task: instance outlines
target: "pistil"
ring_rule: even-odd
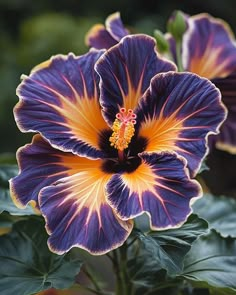
[[[134,134],[135,130],[134,126],[136,123],[136,114],[134,114],[132,109],[130,109],[126,110],[125,108],[121,108],[119,113],[116,114],[116,118],[113,124],[112,128],[113,132],[109,140],[112,146],[118,150],[118,158],[121,163],[125,160],[125,155],[124,150],[129,147],[128,146]]]

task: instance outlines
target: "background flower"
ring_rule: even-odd
[[[123,37],[129,34],[129,32],[124,26],[121,20],[119,11],[108,16],[105,22],[105,26],[101,24],[97,24],[92,27],[86,35],[85,40],[86,44],[91,47],[98,49],[108,49],[119,42]]]
[[[227,119],[221,127],[220,132],[218,135],[211,138],[211,144],[217,145],[216,147],[232,153],[236,153],[236,94],[236,79],[236,50],[235,39],[230,27],[225,21],[213,17],[208,14],[204,13],[199,15],[189,16],[185,16],[187,25],[182,41],[182,62],[183,70],[193,72],[203,77],[210,79],[220,90],[222,94],[222,99],[228,110],[228,114]],[[176,49],[173,38],[170,39],[171,48],[176,61]]]

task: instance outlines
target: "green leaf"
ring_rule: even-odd
[[[2,212],[4,213],[0,214],[0,235],[1,235],[10,231],[12,227],[13,221],[11,217],[7,212]]]
[[[165,36],[161,31],[156,29],[155,31],[154,29],[154,37],[156,40],[158,51],[158,52],[163,53],[165,53],[169,51],[169,45],[168,41],[167,41]]]
[[[196,240],[188,254],[186,256],[184,262],[184,268],[182,273],[182,277],[191,281],[205,282],[210,285],[214,287],[223,288],[228,288],[235,289],[236,292],[236,240],[231,238],[224,238],[219,235],[216,231],[213,230],[207,235],[202,236]]]
[[[6,211],[13,215],[26,215],[35,214],[34,210],[29,206],[24,209],[19,209],[13,202],[10,195],[9,190],[9,179],[10,179],[18,174],[18,169],[16,165],[0,165],[0,214],[4,211]]]
[[[214,196],[209,194],[205,194],[202,198],[196,201],[193,206],[193,209],[196,214],[208,221],[210,228],[214,229],[218,232],[224,237],[230,236],[236,238],[236,200],[228,197],[218,196]]]
[[[213,295],[235,295],[236,293],[236,291],[230,288],[220,288],[211,286],[205,282],[195,282],[191,281],[192,288],[196,291],[192,294],[202,294],[198,291],[201,290],[208,290],[208,293],[206,294]]]
[[[70,254],[62,256],[57,255],[50,252],[47,246],[47,236],[42,218],[36,217],[30,217],[29,219],[20,221],[14,224],[11,233],[0,237],[0,294],[9,295],[14,295],[18,294],[25,295],[33,294],[40,291],[51,288],[61,289],[70,287],[75,282],[75,277],[78,273],[82,263],[77,259],[72,260]]]
[[[160,265],[157,262],[151,255],[149,258],[149,252],[142,248],[137,256],[135,257],[130,258],[127,263],[128,272],[130,279],[135,285],[136,290],[137,290],[135,294],[144,294],[144,290],[148,289],[155,286],[157,282],[161,282],[165,281],[166,275],[166,270],[161,269]]]
[[[2,212],[4,213],[0,214],[0,228],[11,227],[12,227],[13,222],[10,215],[6,212]]]
[[[192,244],[198,236],[205,234],[208,229],[207,224],[203,219],[199,219],[197,215],[191,215],[185,224],[178,228],[161,231],[152,232],[145,234],[139,231],[136,232],[137,237],[141,242],[139,255],[132,258],[128,263],[130,274],[133,280],[136,281],[142,280],[144,285],[151,285],[157,283],[157,276],[160,275],[160,279],[164,279],[166,272],[171,278],[177,274],[182,272],[184,257],[190,249]]]
[[[210,288],[210,294],[213,295],[235,295],[236,293],[236,291],[232,289],[226,288],[218,289],[220,288]]]

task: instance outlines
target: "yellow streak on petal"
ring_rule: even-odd
[[[181,183],[181,181],[169,179],[158,175],[158,168],[155,173],[155,171],[153,171],[151,166],[144,162],[132,173],[128,174],[122,174],[122,180],[126,187],[130,189],[130,194],[136,193],[139,200],[139,205],[143,210],[143,200],[142,200],[144,192],[149,191],[152,195],[152,197],[157,199],[160,203],[164,210],[167,217],[171,223],[173,222],[166,205],[171,204],[175,206],[176,204],[172,204],[171,201],[163,199],[161,195],[160,196],[158,192],[158,188],[161,188],[167,191],[172,192],[179,196],[181,198],[186,198],[181,192],[170,187],[164,184],[165,181],[169,181],[179,183]],[[151,225],[152,228],[155,229],[155,226]]]
[[[105,189],[107,183],[110,179],[112,175],[104,173],[100,168],[101,164],[101,160],[91,160],[74,156],[75,157],[69,157],[65,156],[63,160],[64,164],[71,168],[70,172],[71,176],[62,179],[59,185],[61,186],[59,193],[65,193],[65,197],[59,205],[59,207],[63,206],[67,201],[72,202],[76,204],[77,208],[75,212],[68,222],[65,230],[70,226],[73,221],[80,213],[82,209],[86,208],[88,209],[88,213],[86,221],[86,224],[89,224],[92,216],[94,213],[97,214],[99,225],[102,231],[103,224],[102,223],[102,217],[100,211],[102,205],[108,205],[106,200]],[[126,230],[128,235],[132,229],[133,224],[132,221],[126,221],[120,220],[118,216],[117,217],[115,211],[113,216],[117,218],[117,222]],[[118,245],[113,245],[115,249]],[[76,168],[78,173],[75,174]]]
[[[159,201],[165,212],[168,219],[172,222],[172,220],[166,207],[166,203],[158,193],[156,189],[156,187],[161,187],[167,190],[173,191],[178,194],[180,194],[179,193],[164,185],[159,182],[158,183],[158,179],[163,180],[163,178],[158,176],[153,172],[151,167],[145,163],[142,163],[138,168],[136,171],[131,174],[126,174],[122,175],[122,179],[125,184],[125,187],[128,187],[130,190],[130,194],[135,193],[137,193],[138,198],[140,207],[143,209],[143,194],[146,190],[147,191],[151,192],[153,197],[155,197]]]
[[[145,122],[141,126],[139,135],[144,137],[148,139],[147,146],[145,150],[148,152],[175,151],[177,147],[176,147],[175,143],[179,138],[180,133],[183,129],[183,125],[181,121],[176,119],[176,118],[172,116],[167,118],[159,117],[158,119],[154,118],[147,118]]]
[[[151,188],[150,185],[152,186],[156,181],[155,180],[156,176],[153,172],[151,168],[151,167],[144,163],[142,163],[134,172],[130,173],[125,173],[121,176],[125,184],[125,186],[129,187],[130,190],[139,194],[140,195]]]
[[[156,184],[156,179],[155,181],[156,176],[153,172],[151,168],[151,167],[144,163],[143,163],[132,173],[126,173],[122,175],[122,179],[125,185],[126,188],[127,186],[130,190],[130,194],[134,192],[138,194],[139,202],[141,207],[143,207],[142,194],[146,191],[151,191],[155,192],[153,185]]]
[[[209,79],[226,77],[229,73],[228,71],[225,71],[225,67],[227,67],[230,61],[229,59],[225,59],[224,61],[219,64],[220,56],[222,49],[220,48],[212,50],[212,49],[209,45],[203,55],[198,58],[196,57],[192,58],[190,62],[189,68],[188,70],[201,76]]]
[[[139,83],[137,87],[138,88],[134,88],[130,79],[129,72],[128,74],[128,70],[126,67],[126,73],[128,85],[128,92],[126,96],[123,92],[122,90],[123,101],[124,103],[122,107],[126,108],[127,110],[130,109],[134,110],[137,106],[139,101],[142,96],[143,93],[141,91],[143,79],[143,72],[141,75]]]
[[[33,200],[31,200],[28,205],[30,205],[34,211],[35,214],[37,215],[41,215],[41,214],[40,210],[36,207],[36,202]]]
[[[80,157],[71,153],[64,153],[64,154],[61,158],[61,165],[66,167],[68,169],[65,169],[68,175],[69,176],[86,171],[88,172],[91,171],[98,170],[100,171],[101,160],[91,160],[87,158],[83,157]]]
[[[94,97],[89,97],[86,90],[85,81],[83,81],[84,85],[84,97],[80,97],[77,92],[67,79],[65,81],[70,87],[73,92],[75,97],[75,101],[71,101],[71,99],[63,96],[55,90],[45,85],[42,86],[49,90],[57,96],[61,102],[59,106],[42,101],[40,101],[44,104],[48,104],[52,108],[56,110],[65,119],[66,123],[58,123],[69,128],[74,137],[85,142],[89,144],[93,147],[99,149],[98,141],[99,133],[103,130],[108,128],[106,123],[102,116],[101,111],[100,105],[98,101],[96,89],[96,86],[95,89]]]
[[[62,102],[62,115],[66,117],[67,125],[72,131],[75,137],[82,140],[87,143],[96,148],[99,149],[98,143],[98,139],[99,133],[103,130],[108,128],[101,114],[100,106],[98,102],[95,98],[93,99],[84,98],[80,99],[77,99],[76,103],[73,103],[74,107],[71,106],[72,103],[67,100]]]
[[[232,71],[226,71],[224,70],[231,62],[229,58],[225,59],[224,62],[219,63],[219,57],[218,57],[221,53],[222,49],[220,47],[216,49],[212,47],[212,42],[211,37],[208,40],[208,44],[206,44],[206,49],[203,54],[200,55],[200,58],[192,57],[190,61],[190,65],[188,70],[206,78],[210,79],[217,78],[223,78],[229,75]],[[235,37],[233,32],[228,23],[227,24],[224,20],[213,17],[206,13],[201,13],[189,18],[193,20],[193,22],[196,20],[200,20],[203,18],[207,18],[213,23],[222,26],[232,43],[235,43]]]
[[[105,187],[108,181],[111,177],[111,174],[104,173],[101,169],[101,160],[90,160],[86,158],[83,158],[72,155],[73,156],[69,156],[65,155],[62,160],[64,165],[69,168],[68,173],[69,177],[62,179],[59,185],[63,185],[59,193],[64,192],[66,196],[60,204],[60,206],[69,201],[73,200],[74,203],[77,204],[77,209],[75,213],[72,217],[68,224],[68,226],[79,213],[85,207],[89,209],[89,213],[87,219],[87,223],[94,212],[98,212],[98,217],[100,221],[100,226],[102,226],[99,212],[102,204],[106,204]]]
[[[191,113],[182,118],[178,118],[176,117],[181,109],[186,105],[191,98],[190,95],[183,103],[179,105],[177,109],[168,117],[164,117],[164,110],[168,102],[168,98],[162,108],[158,117],[154,115],[153,117],[147,117],[145,121],[141,125],[139,134],[144,137],[148,140],[146,150],[148,152],[153,152],[170,151],[168,152],[177,151],[181,151],[186,153],[190,153],[176,145],[176,141],[194,141],[199,139],[197,138],[185,138],[180,136],[181,131],[188,130],[190,127],[184,126],[184,122],[195,115],[208,108],[208,105],[201,108],[195,110]],[[199,129],[206,128],[206,126],[199,126],[201,125],[191,127],[193,129]]]
[[[43,62],[34,67],[31,71],[31,73],[45,68],[49,67],[49,66],[51,63],[51,59],[48,60]]]

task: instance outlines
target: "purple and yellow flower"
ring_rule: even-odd
[[[233,34],[228,24],[221,19],[217,19],[205,13],[189,17],[186,15],[187,29],[183,36],[182,47],[182,58],[183,70],[192,72],[209,79],[219,88],[222,94],[222,100],[228,110],[228,117],[222,126],[218,135],[211,138],[216,147],[232,153],[236,153],[236,42]],[[173,43],[173,39],[171,39],[171,47],[173,51],[173,55],[176,56],[175,51],[175,47]]]
[[[46,228],[50,236],[48,242],[50,249],[54,252],[61,254],[76,246],[95,254],[103,254],[123,244],[132,230],[134,218],[144,213],[150,217],[150,226],[154,230],[180,226],[191,212],[191,202],[202,194],[199,184],[190,178],[196,174],[207,151],[207,138],[209,134],[218,132],[219,126],[225,117],[225,110],[220,100],[220,92],[210,81],[191,73],[177,73],[175,65],[159,56],[156,51],[154,38],[142,35],[124,37],[121,42],[105,52],[92,50],[87,54],[77,57],[72,54],[66,56],[58,55],[34,69],[28,77],[24,76],[17,92],[20,99],[14,110],[16,122],[22,132],[37,132],[33,139],[32,143],[20,148],[17,154],[20,172],[10,183],[13,198],[18,205],[24,207],[32,200],[36,202],[46,221]]]
[[[129,34],[129,32],[124,26],[120,17],[120,13],[116,12],[108,16],[105,22],[105,26],[102,24],[97,24],[92,27],[86,35],[85,42],[89,47],[92,47],[96,49],[108,49],[113,46],[117,44],[122,38]]]

